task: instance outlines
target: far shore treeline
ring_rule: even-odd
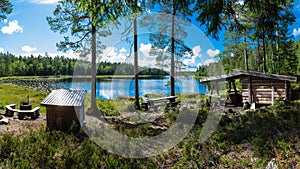
[[[15,76],[40,76],[63,75],[73,75],[76,66],[76,73],[80,75],[89,75],[91,71],[90,63],[86,61],[75,59],[69,58],[62,56],[51,57],[46,55],[42,56],[40,55],[36,57],[32,56],[27,57],[23,56],[16,56],[12,54],[8,53],[0,53],[0,77]],[[124,63],[118,63],[102,62],[97,65],[97,75],[134,75],[134,67],[132,64]],[[153,68],[139,67],[140,75],[168,75],[169,73],[161,69]]]

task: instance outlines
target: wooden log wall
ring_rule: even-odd
[[[285,98],[290,98],[291,90],[290,82],[281,81],[269,79],[256,78],[252,77],[252,100],[254,103],[261,104],[270,104],[280,97]],[[244,102],[248,101],[249,95],[248,91],[249,91],[248,87],[249,81],[248,83],[248,78],[243,78],[245,79],[241,79],[242,85],[242,92],[243,100]],[[272,100],[272,95],[275,98],[273,99]],[[272,93],[273,90],[273,94]]]
[[[60,130],[65,131],[69,130],[72,125],[73,121],[79,125],[80,125],[80,122],[77,115],[80,111],[80,107],[62,106],[47,106],[46,109],[47,127],[50,129]]]

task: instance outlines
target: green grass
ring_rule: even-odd
[[[207,141],[200,143],[198,140],[202,127],[202,123],[197,123],[188,136],[174,147],[163,154],[143,159],[130,159],[111,154],[94,143],[88,138],[79,133],[52,131],[47,130],[44,125],[37,130],[31,132],[25,136],[5,134],[0,135],[0,168],[103,168],[193,168],[265,168],[267,164],[271,159],[276,158],[279,168],[295,168],[299,167],[300,154],[297,154],[300,144],[299,132],[300,128],[299,103],[290,103],[292,104],[281,109],[264,109],[260,111],[251,111],[242,116],[235,116],[227,113],[222,119],[217,129]],[[132,137],[138,137],[148,135],[158,134],[158,131],[151,131],[147,128],[147,124],[139,125],[136,129],[122,128],[123,132]],[[199,114],[205,114],[202,116],[198,116],[198,122],[205,121],[208,112],[204,110],[199,110]],[[164,117],[174,119],[174,115],[169,115]]]
[[[197,109],[192,110],[198,113],[196,123],[187,137],[171,149],[160,155],[142,159],[130,159],[111,154],[97,145],[89,138],[80,133],[53,131],[49,131],[43,126],[25,135],[13,135],[0,133],[0,168],[265,168],[270,160],[276,158],[279,168],[295,168],[300,167],[300,157],[299,153],[300,141],[299,130],[300,132],[300,101],[288,102],[283,105],[277,106],[272,106],[254,111],[249,111],[242,115],[237,116],[233,114],[227,113],[223,116],[216,130],[209,139],[204,142],[200,143],[199,138],[203,125],[209,112],[205,106],[205,102],[200,101],[204,96],[192,94],[185,94],[178,97],[186,102],[200,104]],[[30,95],[30,103],[37,107],[47,94],[47,93],[7,84],[0,84],[0,108],[11,103],[18,103],[27,99],[28,92]],[[132,128],[123,126],[122,123],[113,123],[110,125],[115,125],[115,129],[131,137],[141,137],[154,136],[163,132],[157,130],[149,129],[149,124],[145,123]],[[116,108],[115,104],[119,104],[127,99],[122,97],[114,101],[104,101],[97,99],[98,107],[107,115],[116,115],[118,110],[125,110],[131,107],[133,102],[128,101],[128,105],[124,105]],[[156,120],[167,125],[172,125],[177,117],[178,111],[166,107],[164,115]],[[85,101],[86,108],[90,103],[90,97],[88,94]]]
[[[21,101],[22,102],[27,102],[28,100],[28,96],[29,94],[29,99],[30,105],[31,103],[33,107],[41,107],[41,111],[42,113],[46,113],[45,108],[40,106],[40,102],[48,95],[48,93],[40,91],[38,91],[28,88],[18,86],[11,84],[0,84],[0,108],[3,109],[6,107],[4,106],[10,104],[14,103],[18,105],[17,107],[17,109]]]

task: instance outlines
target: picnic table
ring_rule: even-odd
[[[143,102],[141,103],[142,107],[146,109],[147,110],[151,107],[156,107],[154,106],[158,104],[156,103],[159,103],[158,106],[169,104],[173,105],[177,105],[179,102],[180,101],[176,101],[177,96],[169,96],[157,98],[149,98],[142,96]]]

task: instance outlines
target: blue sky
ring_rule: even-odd
[[[76,57],[73,52],[63,53],[57,51],[56,47],[56,43],[63,39],[63,35],[52,32],[46,20],[46,16],[52,16],[52,13],[56,6],[58,0],[12,0],[13,8],[12,14],[8,15],[6,20],[0,22],[0,52],[9,52],[16,55],[36,55],[40,54],[43,55],[47,52],[50,56],[63,55],[70,57]],[[223,50],[222,41],[222,32],[220,35],[221,39],[218,41],[204,35],[205,28],[199,28],[198,23],[195,23],[185,29],[190,33],[186,39],[186,43],[193,49],[193,54],[183,57],[184,63],[188,64],[190,69],[196,68],[199,64],[207,64],[213,61],[214,56],[221,52]],[[104,52],[105,56],[102,56],[101,60],[114,61],[118,61],[131,60],[126,57],[129,53],[128,44],[121,41],[121,30],[115,30],[113,36],[105,39],[107,48]],[[142,38],[139,43],[140,59],[140,65],[150,66],[154,65],[155,57],[148,54],[152,44],[146,38]],[[294,12],[297,19],[297,21],[290,29],[291,32],[297,40],[300,36],[300,4],[295,4]],[[145,31],[140,32],[141,37],[147,37],[150,32]]]

